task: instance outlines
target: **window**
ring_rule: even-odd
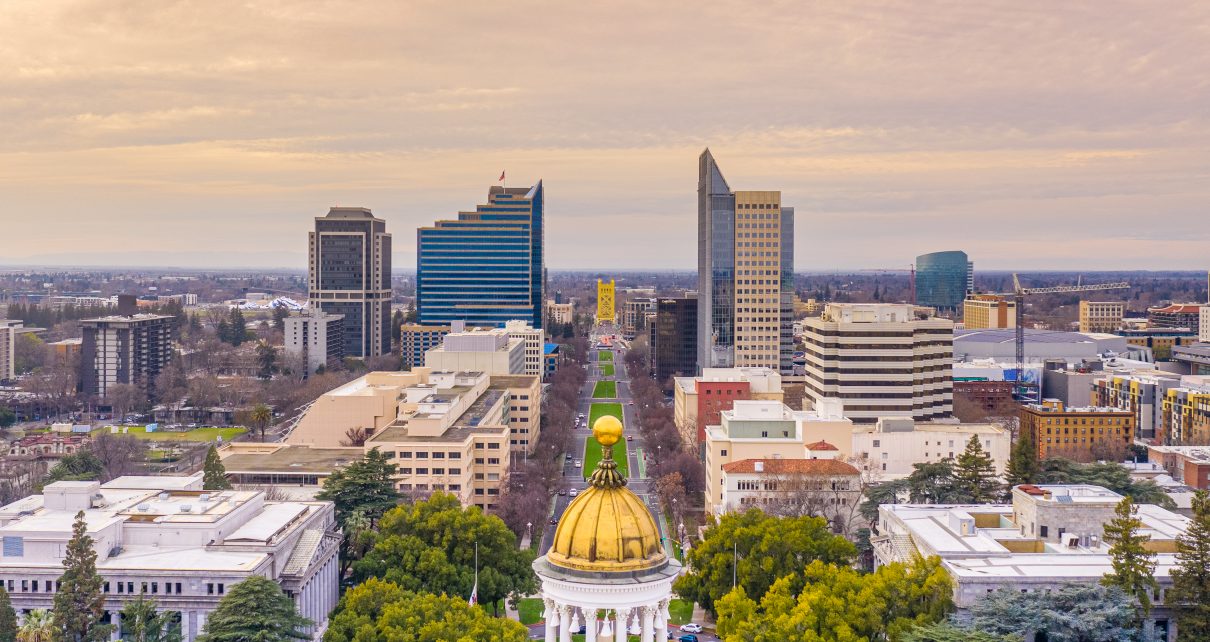
[[[875,439],[877,440],[873,440],[873,447],[880,447],[880,440],[879,440]]]
[[[412,452],[408,451],[402,451],[398,453],[398,458],[412,458]]]
[[[408,475],[412,474],[412,468],[408,467],[409,468],[400,468],[398,472],[403,475]]]
[[[500,461],[499,458],[488,458],[487,461],[488,465],[499,465]]]
[[[24,557],[24,539],[20,536],[3,536],[3,557]]]
[[[426,452],[416,452],[415,454],[415,458],[418,459],[427,459],[428,457],[428,453]]]
[[[448,459],[459,460],[461,459],[461,453],[455,452],[451,452],[449,453],[448,454]]]
[[[498,443],[493,442],[488,444],[488,449],[498,449],[500,448],[500,444]]]
[[[448,469],[448,474],[453,475],[460,475],[461,473],[461,469],[459,468],[452,468]]]
[[[437,475],[444,475],[445,473],[445,469],[443,468],[433,468],[432,470],[432,474]]]
[[[416,470],[416,474],[419,475],[425,475],[429,474],[429,469],[427,468],[417,468]]]
[[[1041,538],[1048,538],[1048,527],[1042,524],[1039,528],[1039,534]]]
[[[433,452],[432,454],[432,458],[435,459],[444,459],[445,457],[445,453],[443,452]]]

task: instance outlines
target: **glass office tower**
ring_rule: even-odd
[[[942,251],[923,255],[916,257],[915,272],[916,305],[935,307],[939,313],[957,314],[962,308],[971,280],[971,264],[966,253],[961,251]]]
[[[519,188],[491,187],[486,205],[479,205],[474,212],[460,212],[457,219],[437,221],[432,227],[419,228],[417,234],[417,307],[420,325],[448,325],[455,321],[464,321],[471,326],[501,327],[508,320],[521,319],[538,328],[542,328],[545,278],[544,259],[544,187],[540,181],[532,187]]]

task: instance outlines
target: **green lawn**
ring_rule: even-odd
[[[542,599],[538,598],[522,598],[518,600],[517,608],[520,622],[524,625],[528,625],[535,624],[542,621],[544,609]]]
[[[614,356],[612,351],[606,351],[598,351],[598,362],[612,362]]]
[[[616,382],[612,381],[598,381],[595,385],[592,397],[600,399],[613,398],[617,398],[617,389]]]
[[[602,376],[608,376],[610,377],[615,376],[615,366],[611,363],[606,363],[599,365],[599,367]]]
[[[585,454],[583,462],[583,472],[585,479],[591,475],[602,455],[601,445],[590,435],[586,441]],[[589,428],[593,425],[597,419],[603,416],[611,415],[623,421],[623,408],[621,403],[608,402],[610,403],[593,403],[590,408],[589,421]],[[624,477],[628,477],[628,461],[625,455],[626,447],[624,442],[614,445],[614,458],[618,465],[618,471]]]
[[[167,442],[181,441],[202,442],[214,442],[220,435],[224,442],[229,442],[235,437],[247,432],[246,428],[233,427],[229,428],[199,428],[183,432],[156,431],[148,433],[144,426],[131,426],[126,433],[143,440]],[[118,428],[120,435],[125,428]]]
[[[687,600],[673,599],[669,605],[670,624],[674,625],[678,627],[691,621],[693,612],[693,603]]]

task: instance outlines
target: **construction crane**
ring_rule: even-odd
[[[1024,297],[1028,295],[1063,293],[1074,293],[1123,289],[1131,287],[1127,282],[1120,282],[1099,284],[1029,288],[1022,287],[1017,274],[1013,274],[1014,300],[1016,310],[1015,351],[1017,375],[1016,395],[1018,399],[1024,397],[1027,387],[1024,380],[1025,354],[1025,312]]]

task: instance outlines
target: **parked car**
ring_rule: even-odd
[[[693,623],[688,623],[681,626],[680,629],[681,632],[692,633],[700,633],[703,631],[703,627],[699,624]]]
[[[688,634],[680,636],[681,637],[677,638],[678,642],[699,642],[699,639],[696,635]]]

